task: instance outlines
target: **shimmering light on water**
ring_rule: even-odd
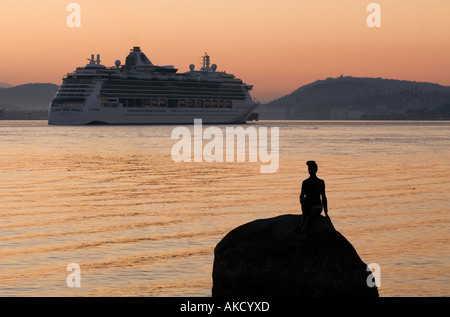
[[[229,230],[248,221],[290,213],[299,213],[298,197],[301,181],[307,177],[306,160],[316,160],[320,166],[318,176],[326,180],[330,214],[335,226],[354,246],[364,262],[381,264],[381,296],[448,296],[450,280],[449,224],[450,196],[450,122],[262,122],[249,124],[256,126],[280,127],[280,167],[276,174],[260,174],[260,163],[173,163],[170,150],[175,142],[170,137],[173,126],[99,126],[63,127],[47,126],[46,121],[0,121],[0,296],[211,296],[211,275],[214,247]],[[68,263],[78,263],[81,267],[82,285],[78,290],[66,286]]]

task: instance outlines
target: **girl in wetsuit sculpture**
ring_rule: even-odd
[[[325,182],[317,177],[316,174],[318,170],[318,167],[315,161],[309,161],[306,163],[308,166],[308,170],[310,177],[303,181],[301,190],[300,197],[299,197],[302,209],[302,220],[299,229],[300,233],[306,237],[308,233],[309,226],[312,218],[321,214],[323,208],[326,217],[328,218],[328,211],[327,200],[325,192]]]

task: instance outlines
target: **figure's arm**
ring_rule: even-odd
[[[328,207],[326,195],[325,190],[325,182],[323,183],[322,194],[321,192],[323,206],[325,215],[326,215],[327,218],[328,216]]]

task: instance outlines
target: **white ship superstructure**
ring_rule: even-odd
[[[107,68],[101,64],[100,55],[92,55],[89,63],[84,67],[77,68],[75,72],[67,74],[50,106],[48,123],[58,125],[78,125],[102,123],[109,124],[166,124],[193,123],[193,119],[202,119],[204,123],[245,123],[247,118],[257,106],[250,95],[251,85],[247,85],[233,75],[218,71],[216,64],[210,65],[210,58],[206,53],[203,59],[203,64],[200,70],[195,70],[195,66],[191,63],[189,72],[180,73],[172,66],[155,66],[138,47],[134,47],[126,58],[125,65],[122,66],[120,61],[116,61],[115,66]]]

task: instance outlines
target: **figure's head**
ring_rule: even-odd
[[[318,167],[315,161],[308,161],[309,162],[306,162],[307,167],[308,165],[308,171],[310,175],[315,175],[317,173],[318,169]]]

